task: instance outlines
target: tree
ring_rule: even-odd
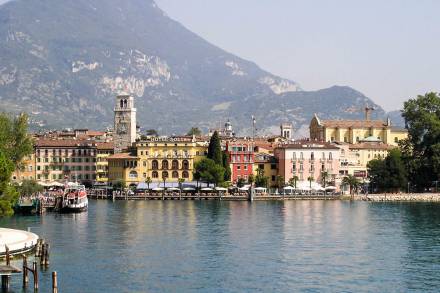
[[[290,178],[288,182],[290,186],[294,187],[296,190],[297,186],[297,181],[299,180],[298,176],[294,175],[296,176],[293,176],[291,179]]]
[[[283,188],[285,184],[285,180],[283,176],[279,175],[277,175],[275,179],[275,183],[278,189],[279,189]]]
[[[260,168],[258,168],[257,171],[257,176],[255,178],[255,185],[258,187],[262,187],[267,188],[268,182],[269,177],[264,176],[264,170]]]
[[[27,130],[28,118],[26,114],[21,114],[16,117],[13,117],[7,114],[1,113],[0,116],[0,216],[8,216],[13,214],[13,206],[16,202],[19,195],[15,187],[9,183],[13,170],[19,168],[23,158],[31,153],[33,149],[33,141]]]
[[[147,185],[148,191],[150,188],[150,184],[152,183],[152,179],[149,177],[148,176],[145,180],[145,182]]]
[[[198,180],[202,180],[208,183],[208,184],[213,183],[216,185],[224,180],[224,168],[220,165],[216,164],[213,160],[207,158],[203,158],[195,164],[195,168],[194,177],[198,179]]]
[[[35,193],[43,191],[43,187],[36,182],[38,181],[25,179],[25,180],[22,181],[20,186],[17,188],[19,192],[20,195],[29,196],[35,194]]]
[[[242,187],[244,186],[246,182],[244,178],[239,178],[237,181],[237,187],[241,188]]]
[[[225,169],[224,176],[224,181],[230,181],[231,179],[232,172],[230,166],[229,162],[228,161],[228,156],[226,152],[223,152],[222,156],[223,160],[223,168]]]
[[[357,189],[360,184],[359,180],[354,176],[352,175],[346,175],[342,180],[342,184],[348,186],[349,186],[350,192],[350,194],[354,195],[355,190]]]
[[[156,137],[158,136],[158,132],[154,129],[149,129],[146,131],[146,135],[149,136],[156,136]]]
[[[220,138],[217,131],[215,131],[210,140],[210,142],[208,148],[208,153],[207,157],[212,160],[217,164],[221,166],[223,165],[223,157],[222,153],[221,146]]]
[[[309,181],[310,189],[312,188],[312,182],[314,181],[314,177],[312,176],[310,176],[306,179]]]
[[[182,189],[182,185],[185,181],[185,179],[183,178],[179,178],[178,181],[179,185],[179,189]]]
[[[187,135],[190,136],[198,136],[202,135],[202,134],[201,130],[197,127],[193,127],[188,131]]]
[[[326,171],[322,171],[321,175],[322,177],[322,182],[324,189],[326,186],[327,180],[329,176],[329,173]]]
[[[248,183],[252,185],[253,185],[253,184],[255,181],[255,176],[252,174],[251,173],[248,177]]]
[[[401,152],[397,149],[392,149],[384,160],[379,159],[370,161],[367,166],[368,168],[368,172],[371,184],[375,187],[380,191],[386,191],[397,192],[401,190],[406,188],[407,180],[405,167],[401,157]]]
[[[126,188],[126,182],[124,180],[120,179],[116,180],[113,184],[113,190],[122,190]]]
[[[420,192],[440,178],[440,96],[436,93],[431,92],[424,95],[419,95],[416,99],[411,99],[404,103],[404,109],[402,112],[408,132],[408,139],[400,144],[402,152],[402,157],[409,176],[413,184]]]

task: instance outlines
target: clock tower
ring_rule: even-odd
[[[136,139],[136,108],[134,108],[134,98],[130,95],[124,93],[116,96],[116,104],[114,110],[114,132],[113,137],[115,152],[120,152],[124,149],[128,149]]]

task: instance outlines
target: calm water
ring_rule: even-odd
[[[61,292],[303,292],[438,292],[440,287],[440,205],[429,204],[357,203],[334,201],[245,202],[146,201],[130,202],[91,201],[89,212],[75,215],[48,214],[43,216],[17,217],[0,221],[1,226],[24,229],[28,228],[51,242],[51,265],[49,271],[43,274],[40,292],[47,292],[50,285],[50,271],[58,270]],[[12,285],[16,292],[21,292],[20,285],[21,277],[15,276]]]

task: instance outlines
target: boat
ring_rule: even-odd
[[[17,202],[13,208],[14,208],[15,213],[20,214],[28,215],[35,214],[37,213],[39,206],[39,200],[35,199],[32,199],[24,197]]]
[[[80,185],[76,183],[71,183],[66,186],[62,199],[61,205],[60,212],[66,213],[70,213],[81,212],[86,211],[88,207],[88,202],[87,193],[84,185]]]

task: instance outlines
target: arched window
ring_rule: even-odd
[[[185,170],[189,170],[189,164],[188,160],[183,160],[182,164],[182,168]]]
[[[167,170],[169,167],[168,161],[167,160],[163,160],[162,163],[162,168],[163,170]]]
[[[172,163],[172,169],[174,170],[178,170],[179,168],[179,164],[177,160],[173,160]]]
[[[128,100],[124,99],[124,108],[127,108],[127,101]]]
[[[179,178],[179,175],[177,171],[173,171],[172,174],[172,178]]]
[[[162,178],[168,178],[169,176],[168,172],[167,171],[163,171],[162,174]]]
[[[329,152],[329,160],[332,160],[332,152]]]
[[[121,98],[120,103],[120,108],[123,108],[123,100]]]
[[[187,171],[183,171],[182,173],[182,177],[185,178],[189,178],[189,173]]]
[[[129,176],[129,178],[137,178],[138,176],[137,172],[135,171],[130,171]]]
[[[152,174],[152,178],[158,178],[158,172],[157,171],[153,171]]]
[[[311,152],[311,160],[314,160],[314,152]]]
[[[304,159],[303,154],[303,152],[300,152],[300,158],[301,160]]]
[[[152,163],[152,168],[153,170],[157,170],[158,168],[158,161],[157,160],[153,160]]]

